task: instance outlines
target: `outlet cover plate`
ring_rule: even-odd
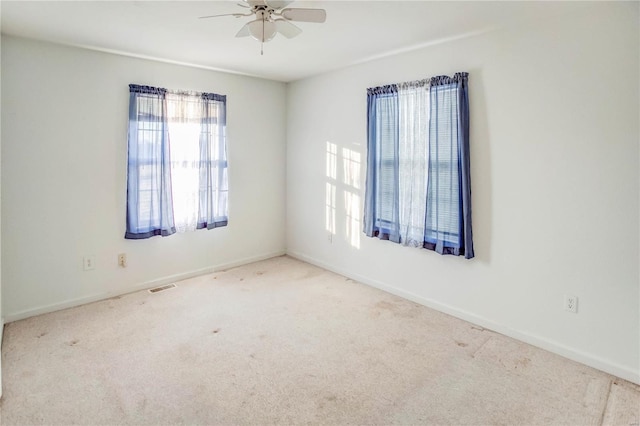
[[[94,270],[95,268],[95,256],[84,256],[83,259],[83,270],[85,271]]]
[[[578,298],[577,296],[569,295],[565,295],[564,298],[564,309],[569,312],[573,313],[577,313],[578,311]]]

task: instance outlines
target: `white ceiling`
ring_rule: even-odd
[[[317,1],[299,0],[288,7],[324,8],[327,12],[327,20],[324,24],[296,23],[304,32],[292,40],[278,35],[264,46],[264,55],[260,56],[260,43],[250,37],[234,38],[235,34],[249,18],[224,17],[198,20],[199,16],[247,11],[232,1],[5,1],[0,2],[2,33],[130,55],[170,61],[283,81],[292,81],[400,51],[408,50],[444,40],[511,25],[543,24],[550,16],[571,13],[579,4],[572,2],[463,2],[397,1]]]

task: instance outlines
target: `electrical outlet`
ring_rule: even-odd
[[[569,312],[576,313],[577,313],[578,307],[578,300],[577,296],[568,295],[564,295],[564,309]]]
[[[118,255],[118,265],[123,268],[127,267],[127,260],[126,253],[121,253],[119,254]]]
[[[333,235],[331,232],[328,232],[327,237],[329,243],[332,243],[332,239]]]
[[[95,268],[95,256],[86,256],[84,257],[83,258],[83,270],[85,271],[94,270]]]

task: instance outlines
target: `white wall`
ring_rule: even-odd
[[[284,253],[285,247],[285,84],[270,81],[131,58],[3,36],[2,41],[2,246],[2,292],[5,317],[8,321],[125,292],[182,277],[213,267],[223,267]],[[230,195],[229,227],[136,241],[124,240],[129,83],[227,94]],[[85,272],[81,269],[83,255],[96,255],[96,270]],[[125,269],[117,267],[117,253],[127,253],[129,266]]]
[[[2,347],[3,337],[4,321],[4,317],[2,313],[2,296],[1,273],[1,215],[0,216],[0,350]],[[0,212],[1,210],[1,148],[1,137],[2,133],[1,120],[0,121]],[[2,395],[2,374],[1,361],[2,357],[0,352],[0,398]],[[0,44],[0,81],[1,79],[2,70],[1,63],[1,42]],[[0,118],[2,110],[0,101]],[[0,85],[0,100],[1,98],[1,83]]]
[[[592,3],[585,12],[547,20],[530,27],[507,28],[367,63],[289,84],[287,99],[287,247],[290,254],[506,334],[637,382],[640,360],[638,237],[639,233],[639,45],[638,2],[628,3]],[[469,260],[408,248],[363,236],[361,223],[366,163],[366,88],[444,74],[451,75],[457,71],[469,71],[473,221],[476,259]],[[340,155],[336,182],[327,176],[326,147],[329,142],[360,155],[362,162],[358,185],[347,185]],[[336,235],[328,242],[325,218],[325,192],[327,183],[336,184]],[[564,294],[579,296],[579,314],[562,311]],[[353,225],[347,217],[347,197],[355,197]]]

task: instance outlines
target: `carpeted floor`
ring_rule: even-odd
[[[640,421],[640,387],[628,382],[288,257],[280,257],[180,282],[177,287],[153,294],[145,291],[11,323],[5,327],[2,360],[4,393],[1,404],[1,424],[252,424],[424,424],[587,425],[596,424],[638,425]]]

